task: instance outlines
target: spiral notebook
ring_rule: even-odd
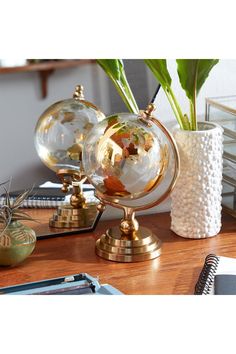
[[[232,258],[228,257],[218,256],[214,254],[210,254],[206,257],[204,265],[202,269],[195,287],[194,295],[236,295],[236,258]]]
[[[70,201],[71,194],[66,195],[59,189],[63,186],[60,184],[50,182],[46,182],[38,187],[34,187],[30,193],[27,199],[25,199],[22,205],[23,208],[56,208],[60,206],[67,205]],[[94,195],[94,187],[89,184],[85,184],[83,187],[84,192],[84,196],[87,202],[97,202],[97,198]],[[14,202],[15,198],[25,190],[14,191],[10,192],[10,202]],[[5,192],[0,197],[0,206],[5,202]]]

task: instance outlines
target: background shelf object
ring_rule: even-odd
[[[225,135],[236,139],[236,95],[231,96],[221,97],[206,98],[206,121],[213,121],[219,124],[223,127]]]
[[[206,115],[205,117],[206,121],[213,121],[221,125],[224,130],[224,151],[223,156],[224,160],[223,171],[223,182],[222,205],[223,209],[230,214],[236,217],[236,97],[234,94],[233,96],[206,98]]]
[[[57,69],[63,69],[75,67],[87,64],[93,64],[97,61],[93,59],[79,59],[74,60],[68,59],[64,59],[62,60],[41,60],[38,62],[34,61],[22,66],[0,66],[0,74],[5,74],[23,72],[33,72],[38,71],[41,83],[42,98],[45,98],[47,95],[47,84],[49,76]]]
[[[232,140],[224,140],[224,148],[223,157],[228,160],[236,163],[236,140],[230,139]]]
[[[225,159],[224,158],[223,171],[223,179],[231,185],[236,187],[236,163],[235,166],[229,161]]]
[[[235,187],[229,184],[223,180],[223,192],[222,196],[223,196],[222,206],[224,210],[233,216],[236,217],[236,191]]]

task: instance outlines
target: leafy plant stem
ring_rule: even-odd
[[[181,129],[184,129],[183,126],[182,122],[179,116],[179,114],[172,99],[170,94],[168,93],[170,92],[166,92],[166,95],[170,103],[172,109],[174,113],[179,124]]]
[[[105,72],[109,78],[110,78],[117,90],[122,99],[129,110],[130,112],[138,114],[139,113],[139,109],[136,102],[131,89],[129,85],[128,81],[126,77],[123,61],[120,59],[97,59],[97,62]]]
[[[197,122],[196,107],[197,83],[198,76],[199,60],[197,60],[196,63],[196,71],[194,80],[194,84],[193,95],[192,99],[190,99],[190,112],[191,128],[193,131],[197,130]]]
[[[189,128],[188,120],[185,118],[182,112],[175,96],[171,88],[169,86],[169,88],[165,90],[167,97],[171,105],[173,111],[179,124],[181,129],[184,130],[188,130]]]
[[[139,111],[139,109],[134,98],[129,85],[125,77],[122,79],[122,83],[110,76],[111,79],[116,87],[116,88],[120,95],[123,99],[124,102],[131,113],[138,113]]]
[[[196,103],[195,103],[191,100],[189,100],[190,104],[190,116],[191,126],[191,130],[197,130],[196,115]]]

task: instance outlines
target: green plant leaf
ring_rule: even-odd
[[[177,69],[180,82],[181,85],[190,101],[190,113],[191,129],[196,131],[197,127],[197,123],[196,102],[196,98],[199,92],[213,67],[218,63],[219,59],[177,59]]]
[[[177,59],[177,69],[180,82],[181,86],[185,90],[187,97],[191,100],[193,100],[194,96],[198,94],[200,90],[207,78],[209,74],[212,69],[219,61],[218,59]]]
[[[189,130],[189,122],[186,115],[185,118],[180,107],[176,98],[173,91],[172,92],[171,84],[172,80],[167,68],[167,63],[165,59],[143,59],[146,64],[150,69],[159,83],[162,87],[169,101],[173,111],[179,124],[181,129]]]
[[[167,88],[171,86],[171,83],[172,81],[169,73],[167,67],[166,59],[144,59],[144,61],[153,73],[156,78],[159,82],[163,88]]]
[[[172,80],[167,68],[167,64],[165,59],[144,59],[145,62],[161,85],[170,103],[172,109],[180,126],[181,129],[188,130],[197,130],[196,105],[196,97],[209,74],[212,68],[218,63],[219,59],[177,59],[177,65],[178,73],[181,85],[190,101],[190,120],[187,114],[183,114],[180,106],[177,100],[171,87]]]
[[[119,59],[97,59],[98,64],[100,65],[109,77],[113,77],[116,80],[120,80],[121,75],[121,71],[125,69],[124,68],[123,61]]]
[[[130,112],[134,113],[138,113],[139,109],[136,102],[131,89],[129,85],[128,81],[126,77],[123,61],[120,59],[97,59],[97,62],[102,68],[108,76],[112,81],[116,88],[119,94]]]

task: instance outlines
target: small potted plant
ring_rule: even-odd
[[[21,223],[21,221],[29,220],[30,221],[35,221],[26,213],[20,209],[24,201],[28,196],[31,190],[27,190],[21,194],[12,202],[9,192],[4,187],[5,193],[5,199],[4,203],[0,207],[0,224],[2,224],[2,230],[0,233],[0,266],[10,266],[15,265],[21,262],[30,255],[33,251],[35,247],[36,241],[36,235],[33,229]]]
[[[145,62],[155,76],[165,93],[178,123],[173,132],[175,138],[179,149],[180,157],[180,175],[175,188],[172,193],[171,210],[171,229],[178,235],[189,238],[202,238],[214,236],[220,231],[221,225],[221,206],[222,176],[223,132],[222,128],[213,122],[197,122],[197,104],[196,99],[199,92],[213,67],[218,63],[218,59],[177,59],[177,69],[180,83],[189,101],[189,114],[183,113],[180,105],[171,87],[172,80],[167,68],[167,63],[165,59],[144,59]],[[127,96],[124,100],[125,89],[123,92],[119,92],[124,101],[127,102]],[[98,61],[106,72],[106,65],[101,65],[101,60]],[[117,59],[109,59],[110,62],[114,64]],[[117,64],[115,68],[120,68]]]

